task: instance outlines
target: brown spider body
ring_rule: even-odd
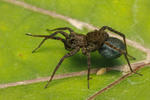
[[[91,52],[99,49],[99,47],[100,49],[102,45],[109,37],[109,36],[105,31],[101,30],[95,30],[95,31],[87,33],[86,37],[87,39],[88,44],[87,48],[89,51],[87,52]]]
[[[103,26],[101,29],[92,31],[93,32],[88,32],[87,35],[79,34],[75,33],[71,28],[66,27],[62,28],[58,28],[51,30],[47,29],[47,31],[53,31],[55,32],[50,35],[36,35],[26,34],[26,35],[34,37],[42,37],[44,38],[37,48],[36,48],[31,52],[33,53],[46,41],[44,40],[50,39],[59,40],[64,43],[65,49],[69,51],[67,54],[62,57],[57,65],[54,70],[50,79],[46,85],[45,87],[45,89],[52,80],[57,70],[60,66],[61,64],[64,60],[65,59],[76,54],[76,53],[80,51],[81,48],[83,54],[87,56],[88,70],[87,78],[88,82],[88,89],[89,87],[89,81],[91,61],[90,59],[91,59],[90,53],[95,51],[97,50],[100,52],[104,52],[102,55],[106,55],[104,53],[108,53],[114,55],[116,55],[112,53],[114,52],[110,52],[110,48],[111,48],[116,51],[117,51],[116,56],[123,54],[124,55],[127,62],[131,71],[137,74],[142,75],[133,71],[128,58],[129,57],[133,58],[131,59],[136,59],[128,54],[126,45],[125,36],[124,34],[119,32],[115,30],[110,27],[106,26]],[[124,43],[118,39],[116,37],[116,39],[109,37],[109,36],[105,30],[107,29],[123,37]],[[59,33],[62,34],[65,38],[65,39],[55,36]],[[67,30],[71,33],[69,34],[67,33],[62,30]],[[122,45],[123,49],[120,48]],[[110,55],[106,54],[107,57]],[[116,42],[119,41],[118,43]],[[118,45],[119,44],[121,45]]]
[[[99,47],[100,49],[102,45],[109,37],[109,35],[104,31],[94,30],[94,31],[87,33],[87,35],[80,34],[74,33],[71,34],[71,36],[70,34],[68,39],[67,37],[65,42],[64,40],[65,49],[70,51],[71,50],[76,49],[74,48],[78,47],[82,49],[82,53],[85,54],[88,52],[93,52],[99,49]]]
[[[68,39],[67,37],[66,40],[64,43],[66,50],[70,50],[68,51],[75,49],[77,47],[82,48],[86,46],[87,44],[86,36],[82,34],[78,34],[74,33],[74,34],[69,35]]]

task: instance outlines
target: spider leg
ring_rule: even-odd
[[[44,38],[41,42],[32,52],[33,54],[38,48],[42,47],[41,46],[45,41],[45,40],[49,39],[60,40],[63,42],[65,41],[65,40],[59,37],[47,37],[49,38]]]
[[[48,37],[50,35],[33,35],[29,33],[24,34],[29,36],[36,37]]]
[[[59,37],[54,37],[51,35],[38,35],[26,34],[26,35],[34,37],[44,37],[44,38],[40,43],[32,52],[33,53],[38,49],[39,49],[44,42],[48,39],[61,40],[63,43],[65,40]]]
[[[128,58],[125,52],[124,55],[127,62],[131,72],[132,72],[141,76],[143,75],[134,71],[133,70],[130,63]]]
[[[33,54],[38,48],[42,47],[41,46],[45,41],[46,40],[48,39],[46,38],[44,38],[41,42],[32,52]]]
[[[58,33],[62,34],[65,38],[68,38],[70,36],[65,32],[61,31],[57,31],[52,34],[50,35],[53,36],[54,36],[58,34]],[[47,29],[48,33],[49,32],[52,30]]]
[[[136,58],[128,54],[125,54],[133,60],[136,60]]]
[[[88,90],[89,88],[89,84],[90,76],[90,72],[91,62],[91,58],[90,53],[85,54],[87,55],[88,70],[87,78],[88,84]]]
[[[61,31],[57,31],[49,35],[33,35],[29,33],[26,34],[26,35],[34,37],[52,37],[58,34],[58,33],[62,34],[65,38],[68,38],[70,36],[65,32]],[[47,29],[48,33],[50,30]]]
[[[71,28],[67,27],[61,27],[63,28],[58,28],[50,30],[48,29],[46,30],[50,31],[63,30],[67,30],[71,33],[74,32]]]
[[[128,54],[126,42],[126,38],[124,34],[115,30],[108,26],[104,26],[99,30],[104,30],[108,29],[108,30],[113,32],[121,36],[123,39],[125,47],[126,53],[130,58],[135,59],[136,59],[136,58],[129,55]]]
[[[132,72],[141,76],[142,76],[142,74],[135,72],[132,68],[129,60],[127,56],[129,55],[126,53],[126,51],[120,49],[114,46],[107,42],[104,42],[105,44],[118,51],[122,54],[123,54],[127,62],[131,72]]]
[[[78,46],[77,48],[71,51],[62,57],[57,65],[54,70],[48,82],[45,86],[45,88],[47,88],[49,84],[52,80],[56,72],[64,60],[65,59],[71,56],[72,56],[77,53],[80,49]]]

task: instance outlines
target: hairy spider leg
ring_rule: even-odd
[[[124,34],[115,30],[108,26],[104,26],[99,30],[104,30],[108,29],[108,30],[113,32],[117,34],[118,35],[120,35],[123,39],[125,47],[126,53],[127,54],[128,54],[126,42],[126,38]],[[135,57],[128,55],[128,56],[134,60],[137,59]]]
[[[59,33],[61,34],[66,38],[70,37],[69,36],[68,33],[67,33],[63,31],[56,31],[52,34],[50,34],[54,36]],[[51,30],[47,29],[46,30],[46,31],[51,32]]]
[[[48,82],[45,86],[45,88],[47,88],[49,84],[52,80],[56,72],[64,60],[64,59],[69,57],[72,56],[77,53],[80,49],[78,46],[77,48],[76,48],[68,53],[62,57],[57,65],[54,70]]]
[[[85,54],[87,55],[87,59],[88,67],[87,79],[88,83],[88,90],[89,88],[89,83],[90,77],[90,73],[91,61],[91,57],[90,53]]]
[[[26,35],[34,37],[44,37],[44,38],[40,43],[32,52],[33,54],[38,48],[42,47],[40,46],[46,41],[44,40],[50,39],[61,40],[64,44],[65,40],[59,37],[53,37],[59,33],[66,37],[67,38],[69,37],[67,36],[68,34],[64,32],[60,31],[57,31],[52,34],[50,35],[35,35],[29,34],[27,33]],[[66,34],[67,34],[67,35],[66,36]]]
[[[65,40],[59,37],[51,37],[48,35],[36,35],[26,34],[26,35],[34,37],[44,37],[44,38],[40,43],[32,52],[33,54],[38,48],[42,47],[40,46],[46,41],[44,40],[50,39],[61,40],[63,43]]]
[[[118,51],[122,54],[126,53],[127,56],[129,57],[133,57],[131,55],[127,54],[126,51],[120,49],[110,44],[109,42],[105,41],[104,43],[114,49]],[[137,60],[135,59],[131,58],[134,60]]]
[[[127,53],[127,56],[131,58],[132,60],[136,60],[136,58],[132,56]]]
[[[49,37],[47,38],[52,37],[58,34],[58,33],[62,34],[66,39],[68,36],[69,35],[65,32],[61,31],[57,31],[49,35],[33,35],[28,33],[25,35],[36,37]]]
[[[134,72],[132,68],[129,60],[127,56],[128,54],[127,55],[126,51],[120,49],[110,44],[109,42],[105,41],[104,43],[110,47],[118,51],[122,54],[124,55],[130,69],[130,71],[141,76],[142,76],[142,74],[135,72]]]
[[[68,27],[61,27],[63,28],[58,28],[50,30],[48,28],[47,31],[51,31],[62,30],[67,30],[71,33],[75,32],[70,28]]]
[[[42,47],[41,46],[45,41],[46,40],[48,39],[46,38],[44,38],[41,42],[32,52],[33,54],[38,48]]]

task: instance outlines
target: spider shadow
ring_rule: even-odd
[[[97,52],[93,52],[92,54],[91,52],[91,68],[98,68],[111,67],[121,65],[122,63],[118,58],[116,59],[107,59],[103,57]],[[79,53],[75,55],[74,56],[69,58],[70,60],[71,58],[71,64],[75,66],[73,67],[75,67],[79,68],[83,70],[84,68],[84,70],[87,69],[87,57],[82,54],[83,53]]]
[[[93,52],[95,53],[91,53],[91,68],[97,68],[112,67],[117,65],[121,65],[122,63],[118,60],[120,59],[107,59],[101,56],[98,52]],[[67,70],[73,72],[75,72],[83,70],[87,70],[87,57],[85,56],[80,52],[78,53],[77,54],[73,56],[68,58],[68,60],[69,58],[71,62],[69,62],[70,64]],[[49,84],[49,85],[48,89],[50,86],[54,86],[61,83],[60,81],[63,81],[65,82],[71,78],[65,78],[63,79],[59,79],[61,80],[58,82],[55,80],[53,80],[53,82]],[[38,51],[41,52],[49,52],[51,49],[51,51],[54,49],[47,47],[45,47],[40,50]],[[114,75],[112,74],[118,74],[114,72],[109,72],[108,74]],[[67,62],[67,60],[64,61]],[[46,84],[45,82],[44,86]],[[66,53],[68,52],[63,52]],[[59,50],[58,48],[57,50]],[[63,67],[63,64],[62,65]]]
[[[97,52],[92,52],[91,55],[91,68],[98,68],[111,67],[115,66],[120,65],[122,64],[120,60],[118,58],[116,59],[107,59],[103,57]],[[71,61],[70,65],[71,69],[68,69],[74,72],[75,71],[79,71],[88,69],[87,68],[87,57],[80,52],[66,59],[71,59],[69,60]],[[52,52],[57,50],[59,53],[59,49],[61,52],[61,48],[60,50],[61,47],[51,48],[53,47],[43,47],[39,49],[35,52],[37,53],[41,53],[45,52],[43,53],[48,52]],[[63,63],[67,62],[67,60],[65,60]],[[64,51],[64,54],[68,53]]]

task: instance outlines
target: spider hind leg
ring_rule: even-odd
[[[118,51],[119,52],[121,53],[119,54],[123,54],[126,60],[131,72],[132,72],[138,75],[142,76],[142,74],[135,72],[132,68],[129,60],[127,56],[130,56],[130,55],[127,54],[126,51],[120,49],[112,45],[108,42],[105,42],[105,44],[114,49]],[[133,56],[131,56],[131,57],[132,57]]]

